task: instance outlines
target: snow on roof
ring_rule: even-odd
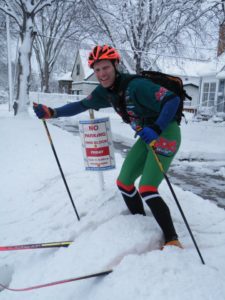
[[[224,77],[224,75],[221,71],[224,69],[225,65],[225,52],[218,57],[216,57],[208,61],[204,62],[197,62],[191,61],[187,62],[186,70],[197,74],[197,76],[209,76],[213,75],[219,78],[220,75]],[[217,76],[215,75],[218,74]]]
[[[79,50],[79,54],[81,61],[81,62],[84,72],[84,79],[86,79],[92,75],[93,74],[93,70],[90,68],[89,68],[88,64],[88,60],[89,54],[91,50],[81,49]]]
[[[216,76],[216,78],[220,79],[221,78],[225,78],[225,71],[223,71],[219,72]]]
[[[200,84],[193,80],[189,80],[184,82],[183,83],[184,86],[191,85],[198,87],[199,87]]]
[[[198,61],[170,59],[171,60],[163,60],[159,65],[161,68],[163,72],[176,75],[185,76],[194,76],[198,77],[202,75],[213,71],[216,72],[216,66],[214,62],[208,61]]]
[[[68,73],[63,73],[58,76],[58,81],[64,81],[62,80],[69,81],[73,81],[71,74],[71,72],[66,72]]]
[[[186,85],[190,85],[199,86],[200,84],[200,79],[197,75],[197,77],[193,76],[181,76],[182,80],[183,80],[183,84]]]

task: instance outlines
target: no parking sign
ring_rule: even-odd
[[[85,169],[87,170],[100,171],[107,170],[115,168],[115,160],[112,139],[111,129],[110,125],[109,118],[99,118],[101,119],[79,120],[79,129],[82,142],[82,148],[84,157],[85,165]]]

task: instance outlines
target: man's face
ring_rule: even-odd
[[[116,74],[115,68],[110,60],[102,60],[100,61],[95,63],[94,66],[94,72],[100,84],[105,88],[107,88],[112,86],[115,80]]]

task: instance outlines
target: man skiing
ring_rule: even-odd
[[[162,231],[164,235],[164,246],[172,245],[182,248],[182,246],[178,239],[178,236],[174,227],[169,208],[158,192],[158,188],[163,179],[163,175],[158,165],[154,156],[153,149],[150,145],[154,145],[154,149],[166,173],[179,148],[181,140],[180,129],[176,120],[176,116],[181,99],[177,95],[161,86],[154,83],[147,79],[140,76],[132,79],[128,83],[125,90],[124,97],[121,97],[121,87],[130,75],[118,72],[118,65],[120,61],[120,56],[116,49],[107,45],[94,47],[89,56],[88,64],[93,70],[99,82],[99,84],[89,96],[81,101],[68,104],[58,108],[51,108],[41,104],[33,106],[37,117],[43,119],[71,116],[81,113],[89,109],[93,109],[97,110],[113,106],[117,113],[119,113],[125,122],[130,124],[140,138],[138,139],[129,152],[123,164],[117,180],[117,185],[129,210],[133,214],[140,214],[145,215],[145,212],[142,200],[146,202]],[[140,176],[139,186],[137,191],[134,183]]]

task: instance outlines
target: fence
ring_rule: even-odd
[[[86,95],[71,95],[67,94],[51,93],[34,92],[30,92],[29,95],[30,104],[34,102],[44,104],[48,106],[59,106],[72,102],[78,101],[86,97]]]
[[[51,107],[55,107],[64,105],[68,103],[73,102],[79,101],[87,96],[85,95],[72,95],[68,94],[50,93],[35,92],[31,92],[30,91],[29,96],[30,103],[34,102],[44,104]],[[217,112],[217,108],[216,106],[210,107],[204,107],[199,105],[197,106],[191,106],[191,102],[189,101],[185,101],[184,104],[184,111],[190,112],[194,114],[195,115],[202,116],[206,118],[210,118],[213,116],[219,116],[225,119],[225,113],[221,113]]]

